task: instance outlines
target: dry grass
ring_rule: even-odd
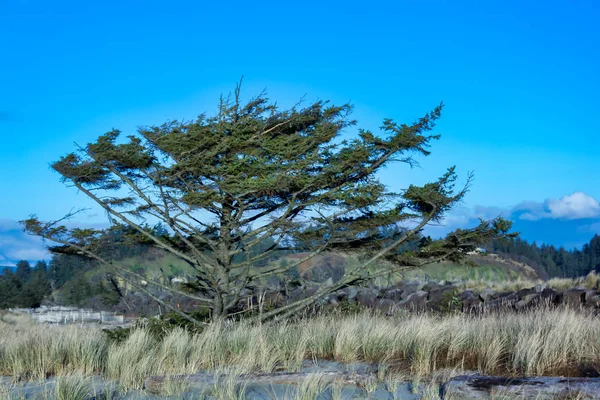
[[[600,319],[584,312],[566,309],[549,309],[520,314],[470,316],[461,314],[441,316],[412,314],[391,318],[365,313],[350,316],[324,315],[293,323],[288,322],[269,326],[222,322],[211,325],[201,334],[194,335],[177,328],[159,342],[143,329],[137,330],[121,344],[109,344],[101,332],[89,328],[41,326],[0,322],[0,374],[33,378],[73,375],[89,376],[96,374],[119,379],[124,389],[140,388],[146,376],[194,373],[201,369],[229,371],[235,366],[235,373],[272,372],[277,368],[298,369],[304,359],[332,359],[345,362],[360,360],[385,365],[385,372],[379,378],[385,382],[395,373],[414,378],[429,375],[444,368],[454,370],[474,369],[486,374],[508,374],[541,375],[573,371],[580,364],[600,365]]]
[[[531,288],[539,284],[545,286],[545,282],[538,280],[531,280],[517,279],[515,280],[499,282],[480,280],[467,280],[459,284],[459,288],[464,289],[472,289],[478,291],[482,291],[488,288],[490,288],[498,292],[514,292],[526,288]]]
[[[9,322],[0,322],[0,374],[27,379],[44,379],[49,376],[77,373],[86,376],[101,372],[106,364],[108,352],[108,345],[102,332],[73,326],[59,327],[36,325],[28,321],[19,321],[20,318],[10,318]]]
[[[575,279],[557,278],[553,278],[546,282],[547,286],[559,290],[565,290],[577,286],[581,286],[585,287],[589,289],[598,289],[600,286],[600,275],[593,271],[587,275],[587,276]]]
[[[593,271],[586,276],[572,279],[568,278],[554,278],[547,281],[537,280],[531,280],[521,279],[502,281],[501,282],[480,280],[467,280],[458,284],[461,289],[472,289],[480,291],[490,288],[498,292],[502,292],[517,291],[526,288],[530,288],[539,285],[561,291],[580,286],[590,289],[598,289],[600,286],[600,275]]]

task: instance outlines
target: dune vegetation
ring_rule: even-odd
[[[477,371],[486,374],[521,375],[533,376],[554,374],[579,375],[584,368],[596,370],[600,365],[600,321],[583,311],[562,308],[520,313],[472,315],[458,314],[437,315],[408,313],[390,317],[364,312],[343,315],[331,313],[309,318],[266,325],[226,321],[214,322],[201,332],[192,333],[181,328],[175,328],[161,335],[143,327],[134,328],[123,340],[111,340],[99,329],[74,326],[48,326],[34,325],[24,317],[5,314],[0,323],[0,375],[9,375],[17,379],[37,380],[55,376],[100,376],[119,380],[122,390],[141,388],[146,377],[153,375],[191,374],[205,369],[240,374],[281,370],[297,371],[305,359],[328,359],[343,362],[363,361],[377,364],[379,379],[419,379],[444,369]]]

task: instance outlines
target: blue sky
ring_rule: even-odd
[[[266,88],[271,98],[289,106],[305,94],[307,100],[328,99],[338,103],[352,101],[361,127],[376,129],[384,117],[410,123],[442,101],[447,105],[436,131],[443,137],[433,145],[431,157],[421,160],[421,168],[391,167],[381,174],[385,182],[398,189],[435,178],[455,163],[460,174],[475,171],[475,182],[463,205],[448,217],[445,227],[430,228],[434,234],[473,223],[474,218],[502,214],[513,218],[526,239],[571,247],[580,245],[600,230],[600,186],[598,150],[600,146],[599,94],[600,84],[600,5],[593,1],[507,1],[281,2],[37,1],[0,1],[0,155],[3,163],[0,174],[4,195],[0,197],[0,265],[21,258],[37,259],[43,252],[37,243],[20,235],[14,222],[35,213],[45,220],[59,217],[74,207],[90,205],[82,196],[63,186],[47,164],[73,148],[73,141],[84,144],[113,127],[132,134],[137,126],[161,123],[169,119],[193,118],[201,112],[214,111],[219,94],[229,92],[244,74],[244,92],[251,96]],[[92,211],[83,223],[102,223],[103,214]]]

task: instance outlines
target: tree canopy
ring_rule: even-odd
[[[262,319],[288,316],[342,287],[383,275],[445,259],[458,259],[481,243],[507,234],[511,224],[501,219],[483,221],[475,229],[455,231],[442,240],[421,240],[413,250],[398,251],[416,238],[427,224],[441,221],[446,212],[465,197],[470,180],[456,190],[456,170],[452,166],[435,181],[420,186],[411,185],[400,193],[390,192],[378,177],[377,172],[393,163],[415,164],[415,156],[428,156],[431,142],[439,137],[430,133],[442,111],[441,104],[412,124],[400,124],[386,118],[378,132],[356,128],[350,104],[337,106],[325,101],[283,109],[262,95],[242,103],[239,86],[233,95],[221,99],[216,116],[203,114],[193,121],[171,121],[161,125],[140,128],[137,134],[122,138],[120,130],[113,130],[53,163],[52,168],[60,174],[63,182],[78,189],[105,210],[115,229],[128,232],[129,240],[155,246],[184,260],[195,272],[194,293],[188,294],[207,305],[216,319],[233,313],[247,288],[270,276],[284,273],[325,250],[352,253],[363,260],[360,268],[346,272],[345,276],[333,285],[325,285],[309,297],[262,314]],[[84,228],[68,229],[57,222],[43,222],[33,216],[23,223],[25,231],[59,243],[50,250],[77,253],[111,266],[110,254],[100,254],[98,241],[108,236],[103,232]],[[289,241],[306,244],[305,255],[295,264],[257,267],[274,253],[288,250]],[[114,271],[133,282],[136,278],[129,270]],[[168,229],[159,231],[151,226],[159,221]],[[355,137],[342,140],[352,129],[357,131]]]

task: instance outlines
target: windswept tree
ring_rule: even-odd
[[[343,278],[331,285],[324,285],[309,297],[263,313],[262,318],[281,318],[292,314],[345,286],[445,259],[459,259],[478,244],[507,233],[510,224],[503,220],[482,221],[475,229],[455,231],[442,240],[416,240],[426,224],[438,222],[466,193],[470,178],[457,190],[455,168],[450,168],[437,180],[421,186],[412,185],[399,193],[390,192],[377,176],[379,170],[394,163],[415,164],[414,156],[428,156],[430,143],[439,137],[430,133],[442,110],[442,104],[409,126],[386,119],[378,132],[356,128],[351,105],[336,106],[324,101],[283,110],[262,95],[242,104],[238,87],[232,96],[221,99],[217,115],[210,117],[201,114],[194,122],[173,122],[139,129],[138,133],[123,140],[116,129],[52,164],[65,183],[76,188],[103,208],[117,229],[129,230],[131,239],[153,245],[184,260],[195,271],[194,292],[188,295],[211,309],[213,318],[224,318],[235,310],[246,289],[273,275],[283,275],[305,261],[325,251],[353,253],[362,260],[359,268],[348,270]],[[109,256],[100,253],[99,240],[107,234],[91,229],[68,229],[57,222],[43,222],[34,216],[23,222],[25,231],[60,244],[53,250],[70,250],[105,264],[134,284],[137,276],[112,264]],[[307,243],[303,258],[294,263],[280,263],[272,267],[257,268],[261,260],[288,249],[286,243]],[[168,233],[151,228],[157,221],[168,227]],[[357,132],[353,138],[342,140],[341,133]]]

